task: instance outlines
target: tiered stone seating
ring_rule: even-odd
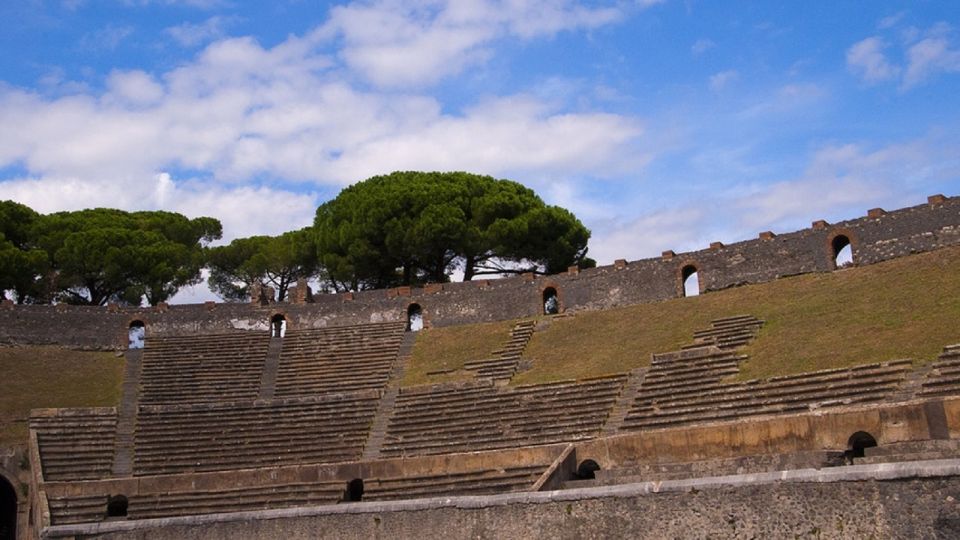
[[[490,378],[496,381],[508,381],[512,378],[519,366],[521,356],[535,330],[536,320],[519,321],[511,331],[510,338],[504,347],[500,350],[492,352],[495,358],[465,362],[464,369],[468,371],[473,371],[478,378]]]
[[[280,399],[267,402],[182,406],[141,406],[135,438],[134,475],[141,475],[236,469],[272,465],[347,461],[359,458],[377,405],[378,392],[367,391],[345,394],[331,394],[323,397]]]
[[[176,492],[142,495],[133,495],[128,498],[127,520],[180,516],[285,508],[314,505],[335,504],[342,499],[345,487],[344,481],[319,482],[257,486],[210,490],[192,490],[188,492]],[[98,522],[106,519],[107,495],[93,495],[89,496],[64,496],[48,498],[53,525]]]
[[[927,397],[960,394],[960,344],[945,347],[938,359],[931,367],[931,371],[922,385],[919,396]]]
[[[817,451],[802,451],[788,454],[768,454],[686,461],[655,463],[641,463],[629,465],[621,465],[614,468],[595,471],[595,479],[566,481],[563,488],[573,488],[655,481],[665,481],[709,477],[762,473],[778,471],[843,465],[843,452]]]
[[[864,457],[853,457],[853,464],[867,464],[944,459],[956,459],[960,454],[960,440],[955,439],[937,440],[915,441],[883,444],[879,446],[864,448]]]
[[[571,441],[595,437],[602,426],[625,381],[625,374],[592,379],[498,389],[489,381],[471,385],[405,389],[398,396],[382,450],[384,456],[439,454]]]
[[[680,425],[732,419],[749,416],[808,410],[812,408],[844,405],[881,400],[896,389],[911,366],[909,360],[863,365],[851,368],[825,370],[795,375],[727,384],[715,382],[703,386],[691,385],[688,378],[680,385],[673,386],[668,382],[658,385],[650,393],[645,380],[634,405],[624,422],[623,429],[631,430],[670,427]]]
[[[116,408],[87,408],[83,409],[35,410],[30,419],[30,428],[36,431],[44,478],[45,481],[90,480],[110,477],[112,468],[117,418]]]
[[[203,403],[249,399],[255,399],[259,391],[261,377],[270,339],[268,332],[236,332],[223,334],[148,338],[143,356],[140,395],[140,404],[169,403]]]
[[[764,321],[749,315],[742,315],[712,320],[710,329],[695,331],[693,344],[683,346],[684,349],[713,345],[721,349],[731,349],[741,347],[756,337]]]
[[[490,469],[432,475],[422,475],[397,478],[375,479],[364,480],[363,501],[400,500],[415,498],[469,495],[486,495],[529,490],[532,486],[546,470],[550,463],[536,465],[522,466],[500,469]]]
[[[279,364],[275,395],[281,397],[312,395],[321,393],[383,388],[388,380],[402,341],[405,327],[404,322],[393,322],[295,331],[289,331],[284,339]]]

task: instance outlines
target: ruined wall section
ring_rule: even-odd
[[[404,320],[410,303],[420,304],[426,325],[443,326],[529,317],[543,313],[543,291],[550,286],[557,290],[561,310],[590,310],[665,300],[683,295],[682,272],[689,265],[697,269],[702,292],[771,281],[785,276],[834,270],[833,238],[841,234],[850,240],[855,265],[867,265],[911,254],[960,245],[960,197],[931,196],[926,204],[889,212],[878,209],[869,210],[868,216],[833,224],[817,221],[808,229],[780,235],[761,233],[757,239],[725,245],[715,241],[708,249],[678,254],[668,251],[660,257],[629,262],[619,261],[612,265],[548,276],[526,275],[504,279],[429,285],[423,288],[401,288],[350,293],[313,295],[313,303],[260,305],[220,303],[139,308],[0,305],[0,343],[49,344],[97,348],[124,348],[127,340],[126,329],[133,320],[144,321],[149,336],[242,331],[267,331],[270,318],[279,312],[286,317],[290,329]]]

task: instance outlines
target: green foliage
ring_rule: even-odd
[[[251,287],[256,283],[272,285],[278,294],[277,301],[284,301],[289,287],[301,278],[309,278],[317,274],[317,252],[313,241],[314,235],[308,228],[286,233],[277,237],[261,236],[237,239],[226,246],[209,249],[209,262],[210,270],[209,287],[226,300],[242,300],[249,297]]]
[[[44,295],[44,277],[49,269],[49,258],[46,252],[35,245],[32,231],[40,215],[28,207],[12,201],[0,201],[0,296],[4,290],[13,290],[19,303],[34,302]]]
[[[463,268],[465,281],[483,274],[519,273],[529,271],[544,273],[556,272],[574,264],[590,266],[593,262],[585,257],[589,232],[569,211],[547,205],[531,190],[515,182],[461,172],[448,173],[398,172],[389,175],[374,177],[343,190],[337,198],[319,207],[315,221],[319,257],[327,277],[336,290],[390,287],[395,285],[447,281],[455,268]]]
[[[152,305],[164,301],[177,292],[180,287],[198,282],[205,261],[204,244],[222,236],[220,221],[204,217],[191,220],[179,214],[160,211],[130,213],[113,209],[88,209],[74,212],[62,212],[39,217],[32,229],[35,242],[49,256],[55,276],[55,286],[59,300],[71,303],[99,305],[114,301],[138,304],[144,294]]]

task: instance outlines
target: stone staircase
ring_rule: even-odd
[[[128,349],[125,354],[126,363],[116,428],[114,459],[112,470],[115,477],[131,476],[133,468],[134,437],[139,397],[140,376],[143,353],[143,349]]]
[[[513,328],[508,341],[502,349],[494,352],[494,358],[474,361],[470,361],[464,364],[464,370],[473,372],[477,378],[487,378],[499,383],[508,382],[518,370],[522,354],[536,328],[536,320],[519,321]]]
[[[397,358],[388,384],[380,400],[364,449],[362,459],[367,460],[373,460],[379,458],[388,427],[400,389],[400,383],[403,378],[407,364],[411,356],[416,339],[417,332],[406,332],[397,354]]]
[[[606,436],[615,435],[621,428],[635,401],[648,370],[647,368],[639,368],[631,371],[617,400],[614,404],[608,417],[601,431],[601,436]]]
[[[77,408],[73,409],[39,409],[31,412],[30,428],[36,431],[44,481],[96,480],[111,477],[114,465],[114,452],[117,442],[117,410],[113,408]]]
[[[279,360],[283,345],[283,338],[277,337],[271,337],[266,358],[261,376],[260,388],[258,396],[259,399],[272,399],[275,393],[277,376],[279,365]]]

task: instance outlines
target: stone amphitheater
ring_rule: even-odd
[[[696,272],[701,293],[773,281],[786,276],[836,270],[836,253],[848,244],[857,267],[960,246],[960,199],[936,195],[921,205],[894,211],[872,209],[863,217],[835,224],[817,221],[808,229],[786,234],[760,233],[756,239],[689,253],[664,252],[662,257],[555,275],[314,296],[302,282],[290,303],[212,304],[143,308],[4,305],[0,312],[0,342],[124,350],[126,368],[118,407],[33,410],[29,422],[29,490],[11,495],[17,508],[14,538],[596,538],[619,537],[676,538],[960,538],[960,346],[942,342],[939,360],[916,368],[909,360],[876,362],[756,380],[732,380],[747,359],[744,351],[766,324],[751,313],[730,313],[693,333],[681,349],[654,353],[648,366],[610,375],[537,384],[515,384],[529,339],[551,320],[684,295],[683,280]],[[400,385],[419,333],[409,330],[412,316],[435,328],[498,320],[513,321],[498,350],[463,366],[464,381],[416,386]],[[127,348],[129,328],[145,328],[144,348]],[[544,300],[552,297],[557,313],[544,314]],[[956,313],[956,340],[960,343],[960,313]]]

